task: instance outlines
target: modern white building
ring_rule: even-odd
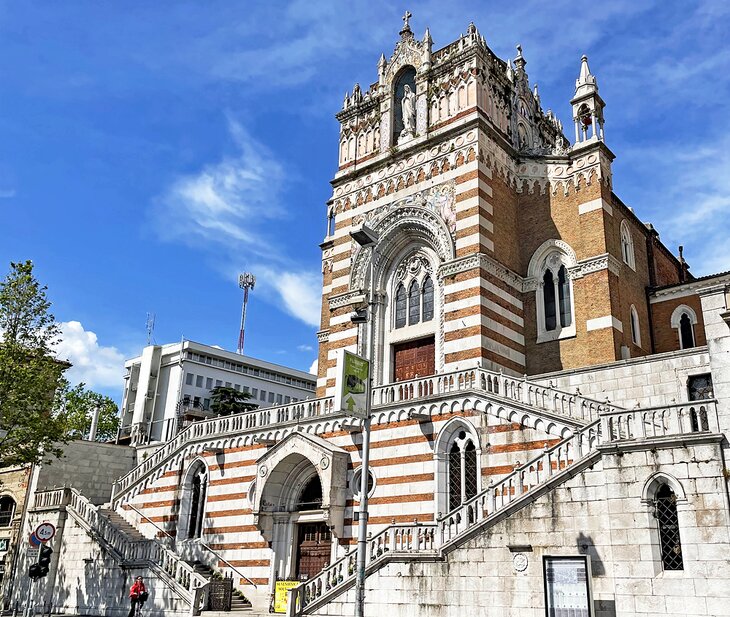
[[[130,441],[134,445],[170,440],[191,419],[212,416],[210,391],[217,386],[231,387],[250,394],[250,402],[263,407],[286,404],[313,397],[316,383],[315,376],[308,373],[199,343],[184,340],[173,344],[147,346],[139,356],[125,362],[125,380],[122,407],[122,424],[119,435],[120,442]]]

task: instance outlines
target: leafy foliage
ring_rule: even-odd
[[[251,398],[250,393],[237,390],[235,388],[222,386],[217,386],[211,390],[211,399],[212,397],[211,409],[217,416],[230,415],[258,408],[258,404],[245,402]]]
[[[63,382],[62,375],[69,365],[54,358],[54,347],[61,333],[50,311],[51,305],[46,296],[47,288],[39,283],[34,275],[32,261],[11,263],[9,273],[0,283],[0,412],[0,427],[5,433],[0,435],[0,466],[39,462],[45,454],[61,455],[60,443],[67,441],[66,421],[63,409],[53,404],[57,391]]]
[[[111,398],[85,388],[85,384],[81,383],[73,388],[69,388],[69,383],[65,381],[59,393],[60,403],[64,409],[69,437],[77,439],[86,439],[89,435],[95,409],[99,407],[99,416],[95,441],[107,441],[116,437],[120,422],[117,405]]]

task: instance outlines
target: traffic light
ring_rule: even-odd
[[[35,580],[36,579],[41,578],[40,570],[40,566],[36,563],[30,566],[29,571],[29,576],[30,578]]]
[[[53,549],[49,546],[44,544],[40,546],[38,560],[37,564],[39,568],[39,575],[42,577],[48,574],[50,565],[51,557],[53,553]]]

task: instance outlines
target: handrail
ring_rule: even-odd
[[[201,539],[197,539],[197,543],[204,547],[222,561],[225,562],[228,567],[237,573],[240,577],[244,579],[255,588],[257,588],[256,584],[221,555]],[[139,514],[143,522],[147,522],[152,524],[156,528],[170,538],[174,540],[175,538],[168,532],[162,528],[133,505],[130,503],[126,504],[126,505]]]
[[[174,540],[175,537],[155,523],[155,522],[143,513],[132,504],[127,502],[126,506],[127,506],[139,514],[145,520],[140,522],[146,522],[152,524],[156,528],[163,533],[168,537]]]
[[[207,544],[200,539],[198,539],[198,543],[208,550],[212,553],[227,565],[231,569],[238,573],[240,577],[244,578],[247,581],[255,588],[258,586],[250,579],[234,566],[226,559],[216,551]]]

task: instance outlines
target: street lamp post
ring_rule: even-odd
[[[363,223],[359,228],[350,232],[351,237],[363,248],[370,248],[369,278],[367,308],[366,312],[357,311],[351,318],[353,323],[367,323],[368,350],[367,357],[370,364],[366,402],[366,417],[363,423],[360,487],[360,500],[358,512],[358,538],[356,564],[356,598],[355,617],[364,617],[365,581],[367,543],[369,470],[369,460],[371,417],[373,390],[375,312],[374,265],[376,247],[379,239],[377,233]]]

